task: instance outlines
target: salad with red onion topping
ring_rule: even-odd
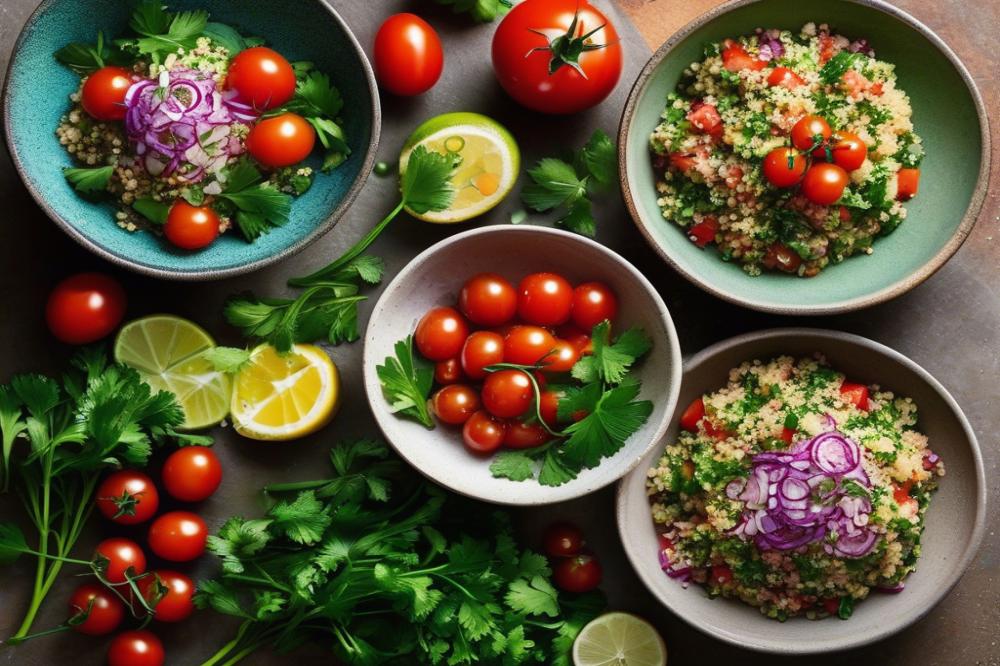
[[[856,603],[873,591],[900,592],[918,560],[926,510],[945,465],[929,448],[927,437],[916,430],[917,408],[912,400],[872,386],[851,382],[819,357],[795,359],[786,355],[772,360],[747,362],[731,371],[727,386],[695,399],[680,416],[680,434],[649,473],[648,489],[660,540],[658,557],[665,574],[685,585],[695,581],[711,595],[739,599],[759,608],[766,616],[780,620],[800,615],[813,619],[833,616],[848,619]]]
[[[152,230],[183,250],[194,251],[208,246],[222,233],[234,227],[249,243],[288,220],[294,198],[308,191],[316,174],[308,160],[319,143],[324,153],[318,169],[330,172],[350,156],[340,117],[343,101],[328,77],[307,62],[290,62],[255,37],[246,37],[228,25],[211,21],[207,11],[169,12],[156,0],[140,0],[128,24],[133,35],[109,41],[100,32],[93,43],[70,43],[55,53],[57,60],[81,76],[80,86],[70,97],[72,105],[58,126],[56,134],[75,164],[64,169],[65,177],[83,197],[111,199],[117,206],[116,223],[127,231]]]

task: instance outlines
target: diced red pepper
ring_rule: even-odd
[[[912,500],[910,493],[913,485],[913,480],[911,479],[901,484],[893,484],[893,497],[897,504],[902,505]]]
[[[839,613],[840,599],[835,598],[822,599],[822,606],[826,612],[832,615],[836,615]]]
[[[787,427],[783,427],[781,435],[781,439],[790,445],[793,441],[796,431],[796,429],[789,428]]]
[[[900,201],[907,201],[917,195],[919,187],[920,170],[917,168],[901,168],[897,174],[897,193],[896,198]]]
[[[767,79],[769,86],[773,87],[780,86],[792,90],[804,84],[804,80],[792,70],[786,67],[776,67],[770,74]]]
[[[878,96],[882,95],[884,90],[884,86],[883,82],[877,82],[871,85],[870,90],[874,95]]]
[[[834,39],[828,34],[824,33],[819,36],[820,58],[820,64],[824,64],[832,58],[835,54]]]
[[[716,424],[709,419],[705,419],[703,424],[706,434],[715,439],[721,441],[727,439],[734,434],[722,427],[717,426]]]
[[[692,105],[692,110],[688,113],[687,118],[695,130],[701,133],[716,136],[721,135],[723,129],[721,116],[714,105],[701,103]]]
[[[733,573],[730,567],[724,564],[712,566],[711,573],[711,581],[721,586],[733,580]]]
[[[702,221],[694,225],[688,229],[688,238],[699,247],[704,247],[714,241],[715,237],[719,230],[720,226],[716,217],[705,217]]]
[[[695,154],[691,153],[670,153],[669,158],[670,164],[680,171],[682,172],[686,172],[693,168],[695,164]]]
[[[705,415],[705,406],[702,397],[698,397],[686,408],[681,417],[679,423],[681,428],[690,432],[697,432],[698,428],[698,424]]]
[[[867,411],[869,408],[869,395],[868,388],[864,385],[845,381],[840,388],[841,395],[849,402],[858,408]]]
[[[756,71],[763,69],[767,63],[750,56],[743,46],[731,40],[726,40],[725,47],[721,53],[724,67],[731,72],[738,72],[744,69],[750,69]]]

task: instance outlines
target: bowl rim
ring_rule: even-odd
[[[623,461],[621,469],[606,480],[598,479],[591,483],[574,486],[575,480],[557,487],[540,486],[545,492],[545,498],[532,497],[525,499],[518,493],[511,493],[502,498],[486,498],[447,483],[415,463],[390,437],[378,412],[372,408],[373,416],[384,438],[407,463],[426,478],[455,492],[477,500],[505,506],[538,506],[557,503],[587,495],[618,481],[637,467],[648,453],[661,439],[669,426],[680,392],[683,364],[678,335],[671,315],[659,292],[637,268],[615,251],[591,239],[563,230],[530,224],[516,225],[495,224],[466,230],[441,240],[423,251],[407,263],[384,289],[372,309],[363,339],[362,373],[366,396],[370,406],[385,401],[374,367],[383,360],[374,358],[369,340],[375,331],[389,295],[435,258],[440,251],[474,237],[501,234],[535,234],[541,243],[552,237],[561,238],[603,253],[654,299],[658,316],[667,330],[666,339],[670,362],[669,391],[665,396],[658,396],[665,404],[664,416],[649,437],[649,442],[631,458]],[[609,464],[604,459],[600,465]]]
[[[638,470],[621,479],[617,488],[615,514],[619,537],[631,566],[648,591],[662,605],[694,628],[712,637],[739,647],[759,652],[792,655],[816,654],[856,648],[882,640],[904,629],[927,615],[955,586],[970,566],[982,544],[988,503],[984,464],[980,447],[972,425],[953,396],[933,375],[909,357],[881,343],[861,335],[830,329],[807,327],[782,327],[742,334],[717,342],[689,357],[684,364],[684,376],[719,354],[752,342],[763,340],[795,338],[815,338],[821,345],[823,341],[847,342],[864,347],[909,369],[937,393],[959,421],[973,461],[976,487],[975,520],[967,545],[946,583],[938,587],[928,604],[897,626],[887,621],[876,631],[835,645],[808,643],[800,645],[791,645],[778,639],[768,638],[750,640],[745,636],[728,632],[719,627],[707,627],[688,620],[681,605],[670,601],[656,591],[654,577],[662,571],[651,571],[647,555],[634,552],[625,529],[627,519],[627,482]],[[746,606],[746,612],[754,612],[751,606]],[[690,594],[698,591],[684,590]]]
[[[189,271],[178,271],[135,262],[126,255],[114,252],[103,247],[69,222],[47,202],[45,197],[27,177],[17,144],[13,139],[9,88],[12,74],[28,33],[40,16],[61,0],[42,0],[23,25],[14,44],[5,74],[0,112],[3,117],[3,134],[11,160],[23,184],[37,204],[69,237],[98,256],[116,265],[138,273],[167,280],[191,282],[221,279],[251,273],[296,254],[321,238],[333,228],[355,200],[366,183],[374,164],[381,133],[382,120],[378,88],[371,65],[356,36],[337,11],[325,0],[313,0],[340,26],[360,61],[371,95],[370,113],[371,135],[360,171],[342,199],[324,220],[308,233],[280,251],[252,262],[226,268]]]
[[[959,74],[972,97],[980,127],[981,152],[978,178],[967,208],[956,231],[944,246],[926,263],[915,271],[879,291],[827,304],[784,305],[736,295],[719,288],[683,267],[661,243],[657,242],[650,225],[640,212],[631,186],[627,158],[628,140],[639,99],[645,95],[653,74],[677,44],[714,19],[733,10],[768,0],[731,0],[699,16],[674,33],[657,49],[643,68],[632,87],[622,114],[618,134],[619,180],[625,204],[633,220],[648,243],[665,262],[689,281],[722,300],[758,311],[788,315],[824,315],[845,313],[873,306],[893,299],[920,285],[940,269],[959,249],[971,233],[985,201],[990,177],[991,155],[991,140],[988,117],[981,94],[972,76],[954,51],[932,30],[910,14],[881,0],[844,0],[880,11],[897,19],[923,35],[946,57]]]

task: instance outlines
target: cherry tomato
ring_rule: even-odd
[[[95,503],[98,509],[106,518],[123,525],[133,525],[147,521],[155,515],[159,504],[158,492],[151,478],[140,472],[133,470],[122,470],[110,474],[100,485],[97,490]]]
[[[754,71],[758,71],[765,68],[767,63],[751,56],[742,45],[732,40],[725,40],[721,54],[723,65],[728,71],[734,72],[738,72],[744,69],[750,69]]]
[[[543,367],[544,371],[557,373],[570,371],[579,359],[581,354],[578,348],[571,343],[565,340],[556,340],[551,354],[545,358]]]
[[[374,50],[374,64],[377,77],[383,88],[397,95],[410,96],[418,95],[430,89],[438,80],[442,72],[444,60],[441,43],[436,31],[425,21],[412,13],[401,13],[390,16],[380,27],[375,37]]]
[[[622,69],[622,50],[618,35],[608,18],[585,0],[528,0],[515,6],[500,23],[493,38],[492,49],[493,67],[498,80],[507,93],[525,107],[545,113],[568,114],[591,108],[606,98],[618,82]],[[583,49],[584,45],[601,48]]]
[[[119,67],[105,66],[89,75],[82,89],[81,103],[85,111],[95,119],[104,121],[124,120],[126,113],[125,96],[132,83],[131,74],[128,70]]]
[[[580,554],[575,556],[558,561],[553,568],[553,579],[557,587],[562,590],[573,593],[583,593],[593,590],[600,584],[602,577],[602,569],[599,563],[593,556],[586,554]]]
[[[681,428],[690,432],[697,432],[700,421],[704,418],[706,413],[703,398],[700,396],[692,401],[682,414],[679,423]]]
[[[551,558],[567,558],[574,557],[580,554],[586,542],[582,531],[575,526],[565,523],[556,523],[549,526],[546,530],[543,537],[543,551]]]
[[[488,454],[494,452],[502,445],[507,425],[483,409],[474,413],[463,426],[463,440],[466,447],[472,452],[479,454]]]
[[[425,358],[434,361],[442,361],[458,356],[461,352],[466,339],[469,335],[468,326],[465,320],[459,312],[449,307],[436,307],[427,312],[417,325],[415,333],[415,341],[418,349]]]
[[[222,480],[222,466],[212,448],[201,446],[187,446],[178,449],[169,456],[164,463],[162,471],[162,481],[167,493],[176,499],[186,502],[199,502],[209,497],[215,492]]]
[[[452,358],[444,361],[440,361],[435,364],[434,375],[434,381],[438,384],[443,386],[457,383],[463,380],[464,376],[460,358]],[[499,344],[502,350],[502,338]]]
[[[543,444],[552,438],[546,429],[540,423],[525,423],[521,421],[514,421],[507,424],[505,435],[503,441],[503,445],[512,449],[525,449],[537,447]]]
[[[806,159],[799,153],[790,147],[780,147],[769,152],[763,160],[762,167],[765,178],[774,186],[783,188],[795,186],[803,177],[807,168]]]
[[[710,582],[720,586],[722,586],[732,581],[733,577],[733,573],[730,567],[724,564],[719,565],[713,565],[711,569]]]
[[[568,341],[579,351],[581,355],[591,354],[593,350],[592,341],[590,334],[572,324],[568,324],[556,328],[556,336],[560,339]]]
[[[118,597],[105,586],[94,583],[84,583],[75,590],[69,600],[70,619],[74,630],[87,635],[103,635],[114,631],[120,624],[124,617],[124,606]],[[83,614],[87,614],[84,620],[78,620]]]
[[[605,320],[613,321],[618,311],[618,299],[614,292],[606,285],[600,282],[589,282],[578,285],[574,290],[572,305],[572,322],[585,331],[591,330],[594,326]]]
[[[207,527],[203,519],[196,514],[184,511],[172,511],[161,515],[151,525],[148,534],[147,541],[150,548],[154,553],[163,559],[176,562],[190,561],[198,557],[204,552],[207,535]]]
[[[459,309],[470,321],[481,326],[494,327],[504,325],[514,317],[517,307],[517,292],[511,284],[501,276],[491,273],[483,273],[473,277],[464,284],[459,295]]]
[[[540,400],[540,414],[543,421],[554,429],[558,424],[558,402],[562,396],[559,392],[546,390],[541,393]]]
[[[504,340],[504,361],[521,365],[533,365],[537,363],[554,349],[556,340],[548,330],[535,326],[516,326],[509,331]]]
[[[495,416],[501,418],[513,418],[521,416],[533,405],[534,393],[532,382],[526,374],[519,370],[500,370],[487,376],[482,389],[482,399],[484,408]]]
[[[713,216],[706,216],[702,221],[695,224],[688,228],[687,233],[689,239],[697,246],[703,248],[714,241],[720,229],[720,225],[717,218]]]
[[[79,345],[94,342],[109,335],[120,323],[125,313],[126,303],[125,292],[119,283],[109,276],[98,273],[78,273],[58,283],[49,296],[46,307],[46,318],[49,329],[56,338],[68,344]]]
[[[133,630],[123,632],[115,637],[110,644],[108,652],[108,666],[162,666],[165,659],[165,654],[162,642],[154,634],[147,630]]]
[[[127,576],[134,577],[146,571],[146,558],[140,546],[133,541],[125,538],[113,537],[100,542],[95,549],[94,560],[100,560],[99,565],[102,569],[103,577],[111,583],[122,583],[127,580]]]
[[[478,380],[485,378],[487,373],[484,368],[504,361],[504,339],[500,334],[489,331],[478,331],[473,333],[468,337],[463,345],[460,358],[463,372],[469,379]]]
[[[294,113],[287,112],[280,115],[259,121],[250,131],[246,140],[246,146],[252,157],[262,165],[273,168],[278,168],[294,165],[306,159],[314,148],[316,137],[315,131],[311,124],[302,117]]]
[[[807,151],[829,139],[831,135],[831,129],[829,125],[822,117],[815,115],[807,115],[798,121],[792,128],[791,133],[791,137],[793,145],[800,150]]]
[[[475,390],[468,386],[457,384],[446,386],[435,393],[432,399],[432,408],[435,415],[444,423],[455,425],[464,424],[474,413],[480,409],[480,396]]]
[[[220,232],[220,218],[210,206],[194,207],[182,199],[178,199],[170,208],[166,223],[163,228],[164,234],[172,244],[182,249],[195,250],[203,248],[211,244],[218,236]]]
[[[803,79],[792,70],[786,67],[776,67],[769,75],[767,81],[769,86],[773,87],[780,86],[792,90],[805,83]]]
[[[845,381],[841,386],[840,391],[841,395],[850,403],[862,410],[868,411],[869,407],[869,391],[866,385],[848,382]]]
[[[286,59],[274,50],[261,46],[257,46],[242,51],[235,56],[229,66],[225,85],[227,89],[235,90],[239,99],[261,111],[272,109],[282,105],[293,97],[296,85],[296,77],[293,69]]]
[[[920,170],[917,168],[901,168],[897,174],[897,193],[896,198],[901,201],[907,201],[917,195],[919,187]]]
[[[692,105],[692,109],[687,115],[687,119],[691,124],[695,132],[716,136],[721,136],[723,129],[723,123],[717,108],[713,105],[700,102]]]
[[[762,262],[765,267],[772,270],[776,269],[789,273],[796,273],[801,264],[802,260],[799,254],[784,244],[778,243],[773,243],[768,249]]]
[[[521,280],[518,289],[517,311],[520,318],[527,323],[542,326],[553,326],[565,323],[569,319],[573,302],[573,287],[564,277],[551,273],[536,273],[527,276]]]
[[[186,619],[194,612],[193,596],[195,591],[195,584],[193,580],[184,574],[170,570],[158,570],[138,580],[137,585],[143,597],[153,609],[154,619],[163,622],[176,622]]]
[[[824,206],[834,204],[841,196],[849,181],[849,176],[843,168],[834,164],[824,163],[818,163],[812,165],[807,171],[802,182],[802,193],[813,203]]]
[[[844,131],[837,131],[832,136],[829,148],[833,163],[839,166],[848,172],[853,171],[861,167],[867,156],[867,145],[855,134]],[[813,157],[822,160],[826,159],[826,149],[821,147],[813,151]]]

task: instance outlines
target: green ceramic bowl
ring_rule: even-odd
[[[825,0],[816,3],[797,0],[739,0],[721,6],[684,27],[655,53],[635,83],[624,111],[619,136],[619,153],[625,202],[644,236],[666,261],[688,279],[718,297],[753,309],[784,314],[828,314],[850,311],[889,300],[922,283],[950,258],[969,234],[986,194],[990,156],[989,134],[983,102],[970,75],[949,47],[937,36],[911,16],[879,0]],[[854,256],[808,280],[775,273],[750,278],[737,264],[723,262],[715,250],[699,250],[674,223],[663,218],[657,204],[648,140],[662,112],[666,95],[674,89],[685,66],[701,59],[704,44],[749,33],[758,27],[796,30],[807,22],[828,23],[846,36],[869,39],[879,58],[895,64],[900,86],[911,98],[915,128],[924,140],[927,156],[922,164],[920,195],[907,205],[908,219],[891,235],[876,241],[874,254]]]
[[[295,200],[289,223],[248,244],[236,233],[228,233],[204,250],[192,253],[176,249],[150,232],[127,233],[114,224],[114,208],[110,204],[92,203],[80,198],[62,176],[61,168],[71,162],[55,136],[56,125],[69,106],[68,96],[78,86],[78,76],[55,61],[52,53],[71,41],[93,42],[99,30],[112,35],[124,35],[133,3],[122,0],[45,0],[30,18],[16,42],[2,98],[5,136],[17,170],[39,205],[73,238],[103,258],[131,269],[164,278],[193,280],[218,278],[252,271],[295,253],[330,230],[360,190],[372,167],[380,129],[378,94],[371,68],[363,51],[344,21],[322,0],[300,0],[290,12],[288,2],[245,3],[238,0],[169,0],[170,9],[208,9],[212,19],[232,25],[247,35],[259,35],[290,60],[310,60],[329,75],[346,100],[343,115],[352,156],[330,174],[318,174],[310,191]],[[318,150],[308,163],[319,168]]]

